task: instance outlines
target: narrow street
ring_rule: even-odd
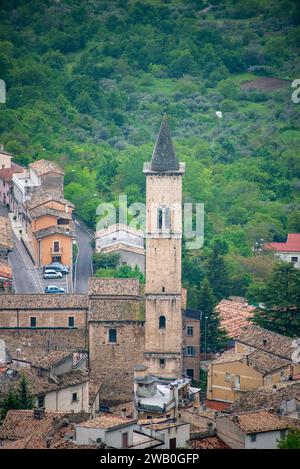
[[[75,222],[77,239],[78,249],[78,256],[74,266],[74,293],[87,293],[88,283],[88,279],[93,275],[92,268],[92,257],[93,251],[91,246],[91,242],[93,238],[92,234],[87,230],[76,220]]]
[[[13,272],[13,288],[15,293],[43,293],[43,289],[40,278],[36,269],[33,264],[20,240],[19,241],[15,235],[14,236],[15,249],[9,254],[9,261],[12,266]]]

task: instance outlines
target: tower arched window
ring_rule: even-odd
[[[165,329],[166,327],[166,320],[165,316],[161,315],[159,318],[159,329]]]
[[[166,229],[170,229],[171,225],[171,212],[169,207],[166,207],[165,210],[165,222],[164,224]]]
[[[163,224],[163,210],[160,206],[158,209],[157,216],[157,225],[159,230],[162,230]]]

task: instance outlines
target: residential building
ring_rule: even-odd
[[[300,233],[289,233],[286,242],[284,243],[277,242],[267,243],[264,246],[265,249],[273,251],[276,256],[280,259],[284,261],[291,262],[293,263],[295,267],[300,268]]]
[[[12,181],[13,177],[13,174],[17,173],[21,173],[25,171],[23,167],[13,162],[12,161],[13,156],[3,150],[3,146],[0,146],[0,202],[1,202],[11,208],[12,206],[12,197],[13,185]]]
[[[173,380],[182,376],[182,369],[183,365],[182,354],[183,339],[182,334],[181,265],[182,221],[182,177],[185,171],[185,164],[178,162],[173,147],[166,118],[164,116],[150,162],[144,164],[144,173],[146,177],[146,207],[147,212],[146,227],[146,284],[145,288],[146,306],[145,339],[145,363],[151,374]]]
[[[235,339],[235,351],[238,353],[247,354],[249,351],[258,350],[264,351],[277,357],[285,359],[290,362],[290,368],[291,376],[293,377],[300,373],[300,364],[293,359],[294,353],[296,352],[297,344],[293,339],[260,327],[253,325],[249,325],[243,329],[242,332]]]
[[[183,374],[194,381],[198,382],[200,378],[200,332],[201,316],[201,312],[197,310],[186,309],[183,313]]]
[[[14,246],[13,239],[13,234],[10,220],[5,217],[0,217],[0,293],[10,293],[12,286],[13,274],[11,266],[9,262],[8,257],[9,253],[13,250]]]
[[[259,350],[255,350],[244,355],[233,352],[227,351],[219,358],[210,363],[208,370],[207,399],[212,400],[226,402],[233,402],[244,393],[253,389],[262,387],[269,388],[276,384],[289,379],[290,373],[290,361]]]
[[[141,272],[145,273],[145,259],[144,236],[144,232],[128,227],[130,226],[119,224],[115,224],[103,229],[95,232],[95,250],[99,253],[106,254],[115,253],[119,255],[119,260],[118,265],[128,265],[132,267],[138,266]]]
[[[291,426],[290,422],[284,418],[280,417],[273,413],[263,410],[258,411],[242,413],[231,415],[221,415],[216,417],[216,424],[217,436],[228,445],[231,449],[277,449],[280,438],[284,436],[286,432]]]
[[[27,242],[28,248],[32,243],[33,251],[33,257],[36,259],[37,265],[42,266],[56,262],[61,262],[62,264],[70,266],[73,262],[73,242],[75,235],[74,224],[72,220],[72,213],[74,205],[62,197],[56,194],[49,194],[45,193],[39,196],[34,196],[31,200],[24,204],[26,211],[25,219],[27,236]]]
[[[74,442],[78,445],[94,445],[102,443],[111,448],[124,449],[131,447],[133,444],[133,433],[136,422],[137,424],[137,419],[128,419],[109,414],[102,414],[102,415],[94,419],[75,425],[75,438]]]
[[[188,442],[190,438],[190,424],[188,423],[177,421],[177,419],[168,419],[157,421],[154,419],[149,419],[147,420],[139,421],[135,428],[140,434],[153,438],[160,443],[157,447],[159,450],[166,449],[186,448]]]

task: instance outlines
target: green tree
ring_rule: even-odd
[[[219,315],[215,308],[217,302],[209,283],[208,279],[205,278],[199,290],[197,307],[202,313],[201,340],[201,348],[203,352],[216,352],[223,349],[226,346],[227,338],[225,331],[221,328]]]
[[[218,300],[220,300],[227,297],[229,293],[230,289],[230,284],[228,271],[227,264],[225,260],[224,256],[227,252],[227,244],[221,241],[216,240],[213,244],[208,260],[207,269],[208,274],[207,276],[211,286],[213,293],[214,297]]]
[[[278,262],[275,266],[270,277],[267,281],[264,288],[261,284],[256,293],[259,297],[260,301],[264,303],[265,308],[258,310],[255,314],[254,322],[263,327],[285,335],[299,337],[300,333],[300,271],[294,267],[293,263],[282,262]]]
[[[31,409],[33,406],[33,397],[30,391],[29,392],[27,381],[24,375],[22,375],[19,385],[18,392],[18,396],[19,404],[21,409]]]
[[[93,267],[94,271],[95,271],[99,269],[116,269],[120,259],[120,255],[117,253],[109,253],[105,254],[101,253],[94,253],[93,256]]]
[[[281,449],[300,449],[300,430],[295,428],[291,429],[289,429],[286,435],[279,440],[278,444],[278,448]]]

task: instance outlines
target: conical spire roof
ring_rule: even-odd
[[[175,170],[176,172],[179,168],[179,164],[176,157],[171,138],[168,124],[166,114],[163,118],[156,142],[152,156],[151,163],[151,170],[159,172],[170,171]]]

